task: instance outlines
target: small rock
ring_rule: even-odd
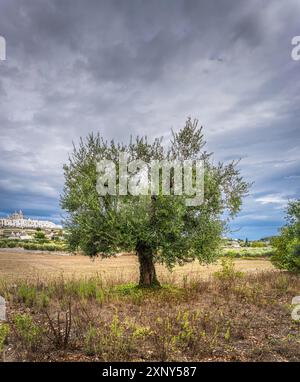
[[[0,297],[0,321],[6,321],[6,303],[5,299],[1,296]]]

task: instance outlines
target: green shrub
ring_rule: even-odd
[[[130,299],[131,302],[138,305],[142,303],[144,299],[145,293],[150,292],[144,290],[140,287],[137,285],[133,283],[128,283],[130,284],[124,284],[115,286],[112,290],[113,294],[119,295],[124,297]]]
[[[34,286],[30,286],[24,283],[22,283],[18,286],[17,290],[17,294],[20,301],[21,299],[21,302],[25,303],[26,306],[33,306],[36,300],[37,295],[37,291],[35,287]]]
[[[18,242],[13,240],[7,242],[7,247],[10,248],[14,248],[19,246]]]
[[[38,240],[45,240],[46,238],[45,233],[41,231],[37,231],[34,235],[34,238]]]
[[[44,244],[43,247],[43,249],[49,251],[53,251],[57,250],[58,246],[54,244]]]
[[[23,246],[24,249],[30,250],[34,250],[38,249],[36,244],[32,243],[24,243]]]
[[[0,240],[0,248],[7,248],[8,245],[6,240]]]
[[[285,269],[293,272],[300,273],[300,241],[298,238],[294,238],[291,234],[290,230],[286,227],[282,229],[280,236],[276,237],[272,240],[272,243],[275,248],[275,254],[271,258],[272,263],[279,269]]]
[[[85,354],[91,356],[96,354],[98,349],[98,346],[99,334],[97,330],[94,326],[89,326],[84,338],[84,343],[83,347]]]
[[[114,287],[114,291],[119,294],[124,295],[130,295],[134,293],[138,290],[138,286],[136,284],[132,283],[127,283],[129,284],[124,284],[118,285]]]
[[[67,295],[72,296],[77,296],[83,299],[95,298],[99,298],[99,301],[102,297],[101,288],[101,281],[96,278],[89,278],[91,279],[75,280],[71,280],[65,283],[64,288]]]
[[[16,314],[13,319],[13,322],[15,326],[16,333],[25,348],[29,348],[31,350],[35,350],[38,344],[42,334],[43,330],[38,326],[34,323],[30,315],[26,314]]]
[[[230,250],[226,250],[224,253],[224,256],[233,258],[237,258],[241,257],[241,253],[238,251],[232,249],[228,249]]]
[[[141,326],[140,327],[136,327],[132,334],[133,338],[133,339],[138,340],[143,339],[149,336],[153,333],[150,327],[148,326],[145,327]]]
[[[82,298],[95,298],[97,293],[97,283],[95,279],[90,279],[86,281],[80,281],[78,285],[79,286],[78,291],[78,295]]]
[[[64,251],[66,250],[66,246],[65,244],[55,243],[37,243],[30,242],[22,244],[23,248],[29,250],[37,250],[44,251],[42,250],[49,251]]]
[[[183,312],[179,311],[177,317],[177,321],[180,325],[180,328],[177,334],[172,337],[173,346],[174,345],[178,345],[182,347],[189,346],[191,342],[194,338],[195,333],[190,321],[190,312],[188,311]]]
[[[124,331],[124,327],[122,323],[121,323],[117,312],[116,312],[111,323],[110,327],[111,331],[111,335],[116,338],[118,338],[122,337]]]
[[[65,243],[64,242],[56,241],[51,241],[51,242],[45,239],[29,240],[20,240],[16,239],[12,240],[4,239],[0,241],[0,248],[12,248],[19,247],[23,248],[27,250],[33,250],[60,251],[66,251],[67,247]],[[41,232],[36,232],[39,233]]]
[[[224,249],[223,254],[225,257],[236,258],[255,258],[268,257],[273,255],[274,251],[272,247],[268,246],[265,247],[256,247],[258,248],[252,247],[246,247],[230,249]]]
[[[272,243],[275,248],[275,253],[271,260],[274,265],[280,269],[285,269],[293,272],[300,273],[300,199],[296,200],[288,203],[286,218],[287,222],[286,226],[282,228],[279,236],[273,238]]]
[[[35,300],[36,305],[39,309],[43,309],[47,307],[48,306],[50,302],[50,298],[48,293],[45,291],[41,291],[37,294],[36,298],[36,302]]]
[[[224,258],[222,259],[221,260],[221,265],[222,269],[221,270],[214,273],[214,277],[221,281],[225,282],[228,281],[232,281],[236,279],[240,278],[243,276],[243,272],[235,270],[234,263],[232,259],[228,258],[229,259]]]
[[[4,345],[6,341],[10,331],[9,326],[10,325],[6,324],[0,323],[0,354],[2,353],[4,349]]]

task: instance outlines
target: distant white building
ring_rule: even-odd
[[[231,247],[236,248],[240,248],[241,247],[239,242],[235,239],[231,242]]]
[[[13,232],[12,231],[11,236],[8,237],[8,239],[13,240],[28,240],[32,239],[32,236],[25,234],[20,233],[22,232]]]
[[[49,229],[60,229],[63,227],[60,225],[58,225],[50,221],[38,220],[34,220],[25,218],[22,211],[19,211],[14,213],[6,218],[0,218],[0,227],[5,228],[3,227],[12,228],[26,228],[30,229],[31,228],[36,229],[34,228]]]

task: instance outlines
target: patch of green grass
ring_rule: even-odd
[[[23,283],[19,285],[17,289],[17,293],[18,299],[22,302],[27,306],[33,306],[36,300],[37,295],[37,291],[36,287],[31,285],[27,285],[26,283]]]
[[[23,248],[27,250],[51,251],[67,251],[67,246],[65,242],[61,242],[57,241],[54,242],[46,239],[44,240],[39,239],[35,240],[29,240],[7,239],[4,239],[0,240],[0,248]]]
[[[223,256],[233,258],[253,259],[258,258],[271,257],[274,253],[274,251],[272,247],[268,246],[269,247],[252,247],[230,248],[223,248]]]
[[[124,295],[131,295],[136,292],[141,290],[141,289],[137,284],[133,283],[129,283],[127,284],[123,284],[114,286],[111,290],[117,294]]]
[[[0,355],[3,352],[4,348],[5,341],[6,341],[10,331],[9,325],[8,324],[0,323]]]
[[[16,333],[25,348],[32,350],[37,348],[38,344],[43,332],[41,328],[33,322],[32,317],[28,314],[21,314],[19,313],[14,316],[13,321],[15,328]]]

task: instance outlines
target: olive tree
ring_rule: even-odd
[[[272,244],[275,250],[275,252],[271,259],[271,260],[276,267],[280,269],[285,269],[293,272],[300,273],[300,199],[292,201],[291,200],[288,204],[286,211],[286,225],[280,229],[280,235],[273,237]]]
[[[74,146],[68,162],[64,167],[65,185],[60,205],[68,212],[65,223],[70,248],[73,252],[79,249],[87,255],[107,257],[124,250],[136,253],[140,268],[140,286],[148,286],[159,285],[155,268],[155,263],[165,264],[170,270],[176,264],[181,265],[196,259],[205,264],[211,263],[217,258],[223,233],[227,229],[228,223],[240,210],[243,196],[248,192],[249,184],[244,181],[237,166],[238,162],[234,161],[227,164],[220,163],[214,164],[212,160],[212,154],[204,150],[205,142],[203,138],[202,127],[198,127],[198,121],[189,118],[182,129],[177,132],[172,132],[169,144],[164,146],[162,138],[155,139],[150,143],[146,137],[131,138],[128,144],[104,141],[100,135],[89,134],[86,139],[80,139],[78,146]],[[128,161],[142,160],[149,165],[153,160],[181,163],[187,160],[201,160],[203,164],[204,182],[204,192],[203,201],[197,205],[189,205],[186,201],[186,196],[174,193],[174,168],[170,168],[170,195],[166,195],[161,192],[155,194],[151,193],[144,195],[114,195],[108,194],[99,196],[97,189],[97,163],[103,159],[113,161],[118,169],[119,158],[126,154]],[[192,181],[195,186],[196,171],[193,166]],[[116,184],[121,183],[117,170]],[[163,188],[159,178],[159,191]]]

